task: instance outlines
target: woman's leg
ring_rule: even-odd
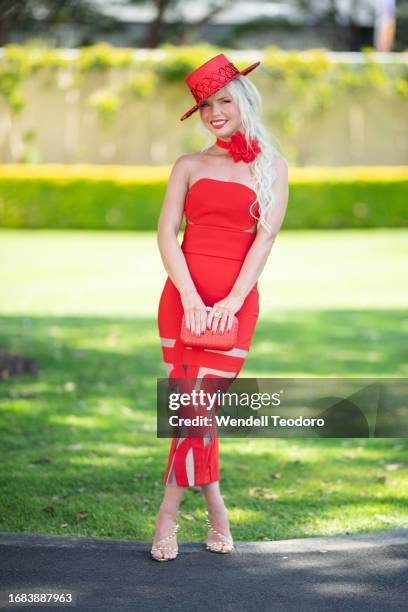
[[[214,529],[220,532],[232,541],[233,541],[229,526],[228,515],[220,489],[219,482],[217,481],[202,486],[202,491],[206,501],[209,518]],[[220,541],[218,536],[209,531],[207,540],[208,544]],[[226,545],[220,544],[220,550],[225,549]]]
[[[178,379],[179,386],[188,388],[192,381],[220,378],[226,380],[226,389],[239,374],[249,350],[259,311],[259,297],[256,287],[252,290],[239,314],[239,328],[237,346],[229,351],[190,348],[183,345],[179,337],[181,319],[183,311],[179,295],[172,283],[168,280],[159,305],[159,328],[163,357],[169,379]],[[164,508],[159,510],[156,536],[159,537],[158,531],[171,523],[174,529],[174,517],[186,487],[195,487],[202,484],[202,492],[206,499],[210,520],[214,528],[232,540],[229,528],[228,516],[219,487],[219,449],[218,438],[210,436],[202,438],[173,438],[169,453],[166,471],[163,479],[166,487]],[[208,543],[218,538],[209,533]],[[169,502],[171,521],[165,509]]]
[[[156,530],[152,546],[154,546],[163,538],[171,534],[175,527],[177,521],[179,506],[185,490],[185,487],[174,485],[166,485],[163,499],[158,512],[156,520]],[[177,553],[165,550],[161,551],[156,551],[155,556],[159,558],[174,558]],[[174,537],[167,541],[165,546],[176,548],[176,538]]]

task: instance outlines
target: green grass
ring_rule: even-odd
[[[1,383],[1,495],[0,530],[149,540],[153,531],[155,515],[163,490],[162,480],[170,441],[155,439],[155,378],[164,376],[156,324],[157,302],[165,277],[153,235],[126,232],[0,231],[1,282],[0,287],[0,347],[33,357],[39,365],[38,375],[21,377]],[[281,232],[260,281],[261,316],[242,376],[288,377],[293,376],[408,376],[405,357],[407,329],[406,308],[407,231],[399,230]],[[408,525],[407,508],[408,475],[406,439],[221,439],[221,479],[236,540],[274,539],[383,530]],[[196,491],[188,490],[180,512],[191,516],[183,520],[179,539],[200,540],[205,536],[203,499]]]

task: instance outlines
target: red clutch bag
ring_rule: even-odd
[[[231,330],[227,331],[227,327],[222,334],[218,328],[216,333],[213,333],[211,329],[206,329],[205,332],[198,336],[192,333],[191,329],[187,329],[185,323],[185,317],[183,314],[180,336],[181,341],[187,346],[220,350],[230,350],[236,345],[238,330],[238,319],[234,314]]]

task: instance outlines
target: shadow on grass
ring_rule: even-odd
[[[7,477],[3,479],[5,502],[1,528],[6,530],[92,535],[130,539],[147,539],[153,528],[155,511],[160,500],[169,440],[155,439],[156,378],[164,375],[155,319],[79,317],[1,317],[0,322],[0,347],[32,357],[39,365],[39,373],[3,382],[0,389],[2,461]],[[377,523],[377,528],[386,528],[402,516],[407,502],[401,492],[405,440],[353,440],[352,445],[360,449],[351,461],[338,439],[272,439],[266,441],[222,440],[221,447],[223,490],[237,527],[236,539],[300,537],[328,529],[338,533],[354,524],[361,530],[373,528],[373,517],[385,507],[392,523]],[[260,320],[242,376],[390,376],[403,375],[404,311],[368,311],[278,311],[276,320]],[[195,492],[183,502],[184,510],[195,514],[191,520],[190,539],[202,537],[203,499]],[[400,465],[388,474],[381,462]],[[87,512],[86,520],[76,518],[80,512]],[[397,477],[393,493],[389,487]]]

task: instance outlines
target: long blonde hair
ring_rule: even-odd
[[[239,107],[241,122],[241,130],[247,138],[256,138],[262,150],[250,164],[250,169],[254,179],[254,188],[257,198],[251,203],[250,210],[251,215],[257,220],[271,233],[272,229],[268,220],[274,207],[275,200],[272,187],[276,178],[276,169],[274,163],[274,158],[277,154],[285,159],[278,141],[274,138],[275,146],[269,133],[264,126],[261,120],[262,102],[261,96],[258,90],[251,80],[244,76],[239,76],[228,83],[225,87]],[[214,135],[201,123],[201,129],[209,138],[210,145],[204,147],[202,151],[207,150],[213,143]],[[254,215],[254,206],[258,203],[260,216]]]

